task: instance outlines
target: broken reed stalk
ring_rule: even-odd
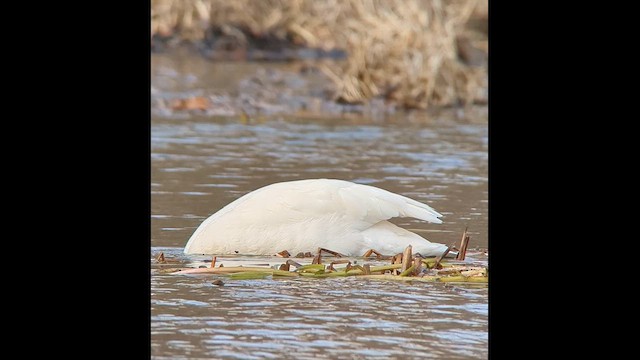
[[[413,262],[414,266],[414,270],[413,274],[416,275],[421,273],[422,271],[423,266],[422,259],[418,257],[416,257]]]
[[[322,258],[321,254],[323,251],[332,255],[339,258],[344,257],[346,256],[344,255],[339,253],[331,250],[319,247],[317,251],[317,253],[312,262],[312,264],[321,264],[322,262]]]
[[[370,249],[363,254],[363,257],[369,257],[373,254],[375,254],[377,259],[379,260],[385,258],[389,258],[387,257],[386,257],[374,249]]]
[[[347,272],[351,265],[351,261],[346,259],[341,259],[343,260],[336,260],[331,262],[327,268],[327,270],[336,271],[334,267],[332,266],[335,264],[347,264]]]
[[[304,265],[296,269],[296,272],[312,272],[314,273],[319,271],[323,271],[325,268],[325,266],[321,264],[315,264],[311,263],[313,264]]]
[[[363,264],[363,270],[365,271],[363,271],[365,275],[370,275],[371,273],[371,269],[369,264],[365,264],[364,266]]]
[[[418,254],[414,257],[412,253],[412,245],[407,246],[404,251],[391,257],[392,264],[372,267],[368,264],[362,265],[352,265],[350,260],[346,259],[333,260],[328,266],[321,264],[321,252],[324,251],[337,256],[342,254],[318,247],[317,254],[314,258],[312,264],[302,265],[292,260],[287,260],[285,264],[269,268],[259,267],[246,267],[242,266],[223,268],[221,263],[219,268],[215,268],[217,257],[213,257],[211,267],[189,268],[175,269],[174,274],[219,274],[230,275],[232,279],[261,279],[270,276],[300,276],[317,278],[351,276],[359,275],[373,278],[371,273],[382,273],[374,278],[383,279],[393,279],[408,278],[412,280],[450,282],[488,282],[488,269],[483,267],[473,267],[441,263],[454,245],[450,244],[444,252],[434,259],[424,259]],[[460,251],[464,257],[469,237],[465,228]],[[423,266],[435,270],[435,275],[426,275],[422,272]],[[335,264],[347,264],[344,268],[334,269]],[[290,272],[290,265],[296,266],[296,270]],[[385,275],[387,270],[392,270],[392,275]],[[439,270],[444,267],[449,269]],[[160,260],[161,254],[156,260]]]
[[[318,253],[320,253],[322,251],[326,252],[340,258],[340,257],[344,257],[345,255],[339,253],[334,251],[323,248],[318,248]]]
[[[286,250],[282,250],[284,251],[281,251],[277,253],[276,252],[276,256],[286,258],[288,258],[292,255]]]
[[[325,270],[321,268],[317,267],[319,265],[304,265],[308,268],[303,269],[303,271],[299,271],[300,275],[308,277],[313,277],[320,278],[342,276],[350,276],[363,275],[367,272],[364,267],[357,265],[350,268],[339,268],[332,272],[325,272]],[[370,273],[383,273],[388,270],[398,270],[403,264],[394,264],[390,265],[377,266],[373,267],[369,266]],[[316,266],[317,268],[313,268],[312,266]]]
[[[334,271],[326,271],[323,264],[314,264],[304,265],[295,271],[276,270],[272,268],[253,267],[199,268],[178,269],[172,274],[212,274],[229,275],[233,280],[261,279],[271,276],[276,277],[280,276],[291,277],[301,276],[306,277],[320,278],[354,276],[377,279],[389,280],[441,282],[477,282],[484,283],[488,282],[488,273],[486,268],[472,267],[461,267],[453,269],[449,269],[439,272],[435,275],[411,276],[424,260],[415,258],[411,267],[401,273],[400,276],[383,274],[388,270],[398,270],[403,264],[396,264],[371,267],[368,263],[364,266],[356,265],[352,267],[339,268]]]
[[[403,253],[402,260],[402,264],[401,273],[405,273],[412,263],[412,246],[408,245],[405,249]]]
[[[465,227],[465,229],[462,235],[461,243],[459,251],[456,257],[456,260],[464,260],[466,255],[466,252],[469,240],[469,236],[467,233],[468,227]]]
[[[401,272],[399,276],[404,277],[411,275],[414,271],[416,267],[415,265],[411,265],[410,267],[405,270]],[[409,260],[408,262],[410,262]]]
[[[296,261],[290,259],[288,260],[287,260],[285,264],[288,265],[292,265],[296,267],[296,269],[301,267],[302,266],[301,264],[296,262]]]
[[[299,258],[306,258],[313,257],[312,253],[310,252],[300,252],[294,257]]]
[[[462,260],[464,260],[465,255],[466,257],[466,253],[468,246],[468,244],[470,240],[470,236],[467,234],[465,238],[465,242],[464,247],[462,250],[463,256]]]
[[[392,255],[391,262],[393,265],[397,265],[395,264],[401,265],[402,263],[403,253],[399,253],[393,256]],[[393,273],[394,275],[398,275],[399,271],[400,270],[394,270]]]
[[[246,272],[241,272],[230,274],[230,279],[237,280],[263,279],[269,276],[275,275],[273,273],[265,272],[248,271]]]
[[[437,269],[440,264],[440,263],[445,256],[449,253],[451,249],[454,245],[452,244],[450,244],[447,248],[442,254],[437,257],[435,263],[432,268],[435,269]]]

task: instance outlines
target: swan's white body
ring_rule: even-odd
[[[432,243],[418,235],[386,221],[395,217],[412,217],[434,223],[441,223],[440,214],[427,205],[403,196],[382,189],[341,180],[325,179],[312,179],[271,184],[244,195],[207,218],[194,232],[183,251],[190,254],[242,254],[271,255],[287,249],[293,255],[302,252],[315,252],[320,247],[351,256],[362,256],[368,249],[375,249],[383,254],[392,255],[403,251],[408,245],[412,245],[414,253],[418,252],[425,256],[438,256],[447,248],[444,244]]]

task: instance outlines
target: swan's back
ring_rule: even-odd
[[[271,184],[249,193],[232,202],[208,218],[197,228],[185,247],[185,253],[223,254],[228,253],[257,254],[273,254],[278,251],[287,250],[292,253],[315,251],[319,246],[350,255],[360,255],[363,247],[371,247],[384,239],[370,240],[383,233],[378,232],[379,223],[394,217],[412,217],[435,223],[441,223],[440,214],[427,205],[397,194],[378,188],[335,179],[309,179]],[[427,240],[403,229],[395,227],[418,238],[423,242],[430,244]]]

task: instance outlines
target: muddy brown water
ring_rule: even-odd
[[[380,187],[427,203],[444,215],[440,225],[424,223],[414,219],[395,219],[394,223],[414,231],[434,242],[458,242],[467,225],[471,237],[469,261],[488,265],[488,256],[473,248],[488,249],[488,132],[486,115],[461,116],[458,109],[428,115],[395,113],[382,119],[347,115],[309,119],[275,115],[250,121],[235,115],[221,116],[204,113],[169,112],[152,104],[152,154],[151,255],[162,252],[184,262],[186,266],[207,266],[207,257],[182,255],[182,249],[192,232],[205,218],[245,193],[274,182],[311,178],[337,178]],[[356,277],[333,279],[303,279],[225,280],[225,286],[212,285],[213,275],[170,275],[153,273],[151,279],[151,354],[156,359],[203,358],[393,358],[404,356],[411,358],[488,358],[488,286],[483,284],[399,283],[384,281],[365,281]],[[152,59],[152,100],[182,96],[237,96],[237,85],[255,73],[264,72],[265,64],[207,62],[194,56],[178,57],[153,54]],[[229,266],[236,264],[276,264],[279,259],[256,256],[219,256],[217,261]],[[293,74],[286,82],[312,87],[315,81]],[[268,65],[280,74],[287,74],[289,65]]]

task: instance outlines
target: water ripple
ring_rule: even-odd
[[[234,358],[383,358],[406,356],[413,358],[487,358],[488,320],[487,287],[430,283],[405,283],[366,281],[356,278],[327,279],[323,282],[297,278],[254,280],[225,280],[225,286],[210,285],[214,275],[195,276],[154,274],[152,278],[152,326],[152,353],[171,356]],[[274,259],[267,257],[218,259],[227,262],[268,263]],[[166,248],[162,250],[169,256],[188,258],[181,254],[181,248]]]

